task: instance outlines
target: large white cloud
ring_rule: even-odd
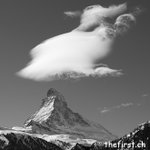
[[[115,76],[121,75],[121,71],[109,68],[107,65],[99,64],[95,63],[104,59],[111,52],[114,41],[117,36],[127,31],[134,22],[135,24],[135,17],[134,13],[125,14],[127,7],[126,3],[116,6],[112,6],[105,8],[99,5],[87,6],[82,12],[78,11],[73,12],[69,11],[64,13],[69,16],[74,17],[80,16],[81,21],[79,26],[70,32],[59,35],[49,39],[35,47],[35,48],[31,50],[31,54],[32,58],[31,62],[23,69],[17,73],[19,76],[39,81],[44,80],[53,80],[63,78],[76,78],[92,76],[94,77],[98,77],[110,75]]]

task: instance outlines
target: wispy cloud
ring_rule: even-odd
[[[146,94],[142,94],[142,98],[146,98],[149,97],[149,94],[145,93]]]
[[[74,17],[78,17],[82,14],[81,11],[67,11],[63,13],[66,15],[66,16],[74,18]]]
[[[103,114],[111,111],[111,108],[105,107],[99,112]]]
[[[122,103],[122,104],[110,107],[104,107],[104,108],[100,110],[101,115],[102,114],[110,112],[114,110],[125,108],[133,106],[135,106],[135,104],[131,102],[127,103]]]
[[[126,108],[130,107],[134,107],[137,108],[142,106],[149,105],[148,100],[149,102],[148,96],[149,98],[149,94],[147,93],[143,93],[145,94],[140,95],[136,102],[130,102],[124,103],[114,106],[100,108],[97,110],[99,110],[101,114],[105,114],[113,111]]]
[[[130,28],[132,24],[134,24],[136,20],[136,16],[134,12],[127,13],[127,4],[126,3],[114,6],[116,5],[105,8],[100,5],[94,5],[86,7],[83,11],[76,11],[72,12],[72,11],[65,12],[66,15],[72,17],[80,17],[80,25],[70,32],[59,35],[49,39],[42,43],[38,45],[33,49],[31,50],[30,54],[32,58],[31,62],[23,69],[16,74],[25,78],[32,79],[38,81],[49,81],[57,79],[64,79],[73,78],[75,79],[83,77],[89,77],[118,76],[122,74],[121,70],[117,69],[112,69],[106,65],[101,64],[96,64],[97,61],[102,61],[112,50],[112,45],[116,37],[125,33]]]

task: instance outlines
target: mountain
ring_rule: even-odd
[[[113,135],[102,126],[99,124],[88,120],[84,118],[79,114],[72,111],[68,106],[63,95],[55,89],[51,88],[47,93],[46,98],[42,99],[42,103],[38,111],[26,120],[23,127],[13,127],[12,129],[0,127],[0,149],[7,150],[46,150],[50,149],[55,150],[65,150],[73,148],[77,143],[81,144],[85,146],[89,146],[96,142],[97,140],[102,142],[114,139],[116,137]]]
[[[150,121],[147,121],[147,122],[140,124],[138,127],[128,134],[124,136],[123,137],[113,141],[113,143],[122,143],[119,146],[120,149],[123,144],[125,146],[126,144],[126,147],[129,147],[131,146],[130,150],[131,149],[134,147],[135,150],[150,150]],[[128,146],[127,145],[128,143]]]
[[[128,134],[120,138],[117,138],[104,128],[104,127],[97,123],[88,120],[83,117],[79,114],[72,111],[68,106],[63,95],[56,90],[52,88],[47,92],[47,97],[42,100],[41,106],[38,111],[26,120],[23,127],[14,127],[11,129],[3,127],[0,127],[0,150],[150,150],[150,121],[144,123],[139,125],[138,127]]]
[[[22,132],[16,131],[9,129],[5,130],[3,130],[1,131],[0,129],[0,150],[63,150],[60,147],[53,143],[48,142],[42,139],[30,134]]]
[[[51,88],[47,93],[47,97],[42,100],[42,102],[41,106],[38,111],[29,118],[26,120],[24,125],[26,129],[29,128],[31,129],[30,133],[43,134],[52,135],[57,134],[61,134],[66,135],[65,138],[68,134],[70,138],[91,139],[92,139],[100,141],[107,141],[115,138],[117,138],[113,135],[107,130],[104,127],[97,123],[88,120],[84,118],[79,114],[72,111],[68,106],[63,95],[55,89]]]
[[[122,137],[117,139],[110,142],[104,142],[103,144],[99,142],[97,142],[93,143],[90,147],[88,146],[85,147],[85,146],[81,144],[76,144],[78,145],[74,146],[73,150],[105,150],[150,150],[150,121],[148,121],[146,122],[141,124],[131,132]],[[74,148],[77,147],[79,148]],[[83,147],[85,148],[82,148]]]

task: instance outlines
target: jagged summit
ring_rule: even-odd
[[[60,93],[54,88],[50,88],[47,93],[47,97],[49,97],[55,95],[53,96],[60,95]]]
[[[50,88],[47,93],[47,97],[50,98],[53,96],[56,96],[59,100],[64,101],[65,101],[65,99],[63,95],[54,88]]]
[[[67,134],[77,136],[81,138],[88,138],[102,140],[110,140],[114,138],[116,136],[114,136],[98,123],[95,123],[84,118],[79,114],[72,111],[68,106],[63,95],[55,89],[54,88],[50,88],[47,93],[47,97],[42,100],[42,104],[39,110],[27,120],[24,124],[26,128],[31,128],[33,133],[48,134]]]
[[[63,96],[63,95],[54,88],[50,88],[47,92],[47,97],[53,96],[57,96],[63,98],[63,99],[60,100],[65,100]]]
[[[48,105],[48,103],[50,104],[52,101],[52,99],[55,99],[55,103],[59,103],[60,106],[60,108],[63,102],[63,105],[67,105],[67,104],[63,95],[54,88],[50,88],[47,93],[47,97],[43,99],[42,100],[41,108],[42,107],[45,105]],[[49,102],[50,101],[50,103]]]

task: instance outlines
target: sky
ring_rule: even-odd
[[[10,127],[17,126],[22,126],[25,120],[38,109],[41,103],[41,99],[45,97],[48,89],[52,87],[63,93],[71,109],[89,119],[98,122],[115,135],[121,136],[133,130],[137,125],[150,119],[149,115],[150,113],[150,71],[149,66],[150,62],[149,39],[150,32],[149,28],[150,24],[150,19],[149,4],[148,0],[129,0],[128,3],[129,7],[136,6],[143,7],[143,13],[137,17],[136,24],[123,36],[119,36],[112,47],[113,51],[105,58],[100,62],[116,69],[122,69],[123,75],[118,77],[114,76],[109,76],[97,78],[91,77],[87,77],[76,80],[69,79],[67,80],[35,81],[19,77],[16,73],[26,66],[31,59],[29,53],[33,48],[45,40],[64,33],[69,32],[78,27],[80,21],[79,18],[71,18],[65,15],[64,12],[71,11],[83,10],[85,7],[98,4],[107,7],[110,5],[118,5],[127,2],[123,0],[64,0],[61,1],[55,0],[47,1],[49,0],[14,0],[12,1],[6,0],[4,1],[0,1],[0,48],[0,126]]]

